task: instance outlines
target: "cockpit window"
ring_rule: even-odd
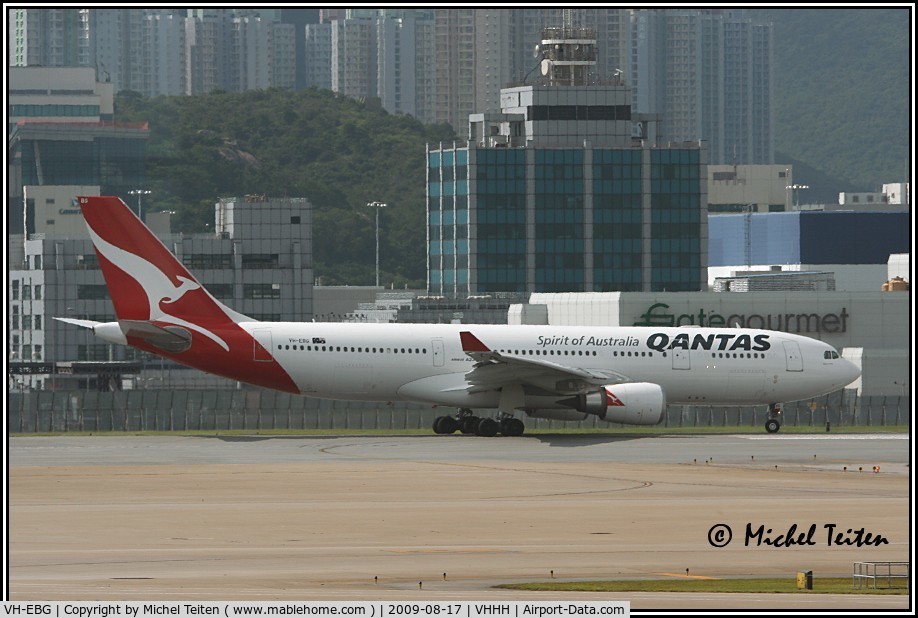
[[[833,350],[828,350],[824,352],[824,359],[837,359],[839,358],[839,354]]]

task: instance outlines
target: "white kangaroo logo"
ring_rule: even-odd
[[[106,241],[89,228],[89,232],[95,246],[103,256],[137,281],[147,295],[150,309],[149,320],[163,321],[188,328],[205,336],[221,346],[225,351],[229,351],[229,346],[225,341],[213,333],[197,325],[162,311],[160,301],[169,304],[176,302],[189,291],[200,289],[210,296],[199,284],[183,276],[177,276],[181,283],[178,287],[158,268],[148,261],[134,254],[124,250]]]
[[[161,302],[170,304],[175,302],[181,298],[187,292],[195,289],[199,289],[200,285],[184,276],[178,275],[177,277],[181,282],[180,286],[176,288],[174,296],[164,296]]]

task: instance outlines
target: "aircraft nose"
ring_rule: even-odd
[[[844,362],[843,372],[844,370],[844,382],[843,386],[846,386],[860,377],[862,372],[858,366],[852,362],[846,359],[842,359]]]

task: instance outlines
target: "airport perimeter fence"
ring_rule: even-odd
[[[111,392],[79,391],[42,391],[8,392],[8,431],[12,433],[222,430],[327,430],[343,429],[378,430],[430,429],[436,416],[455,413],[455,409],[403,403],[332,401],[261,390],[132,390]],[[782,424],[824,428],[828,422],[833,429],[857,426],[910,425],[909,398],[896,396],[858,397],[852,392],[839,391],[816,399],[784,404]],[[662,425],[672,427],[765,426],[767,407],[714,406],[668,406]],[[572,428],[594,429],[626,427],[616,423],[609,424],[593,416],[583,421],[569,422],[544,419],[524,419],[528,429],[549,429]]]

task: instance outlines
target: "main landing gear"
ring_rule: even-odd
[[[459,431],[464,434],[474,434],[479,436],[492,437],[499,433],[506,436],[519,436],[523,435],[525,428],[522,421],[510,415],[502,415],[497,419],[476,417],[470,409],[461,409],[456,417],[450,416],[438,416],[433,423],[433,431],[438,434],[451,434]]]
[[[779,431],[781,424],[781,419],[782,411],[780,405],[781,404],[773,403],[768,406],[768,414],[765,425],[765,428],[768,433],[776,433]]]

